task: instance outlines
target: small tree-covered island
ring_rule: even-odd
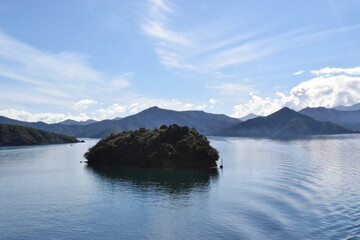
[[[159,168],[209,168],[217,166],[216,162],[219,157],[218,152],[215,148],[211,147],[206,137],[200,134],[193,128],[179,126],[175,124],[169,126],[163,125],[158,129],[148,130],[144,128],[134,131],[125,131],[118,134],[113,134],[101,140],[86,153],[84,155],[87,160],[89,165],[116,165]]]

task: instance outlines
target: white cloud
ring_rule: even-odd
[[[120,113],[121,114],[125,112],[127,108],[126,106],[122,106],[117,103],[116,103],[105,109],[101,109],[98,111],[101,117],[101,119],[104,119],[118,117]]]
[[[205,104],[200,105],[196,106],[196,110],[203,110],[208,106]]]
[[[90,106],[88,105],[99,103],[95,101],[90,99],[84,99],[82,100],[81,100],[74,104],[73,107],[75,110],[84,109],[88,108]]]
[[[331,68],[327,67],[316,71],[311,71],[312,74],[317,75],[328,75],[339,74],[356,75],[360,75],[360,67],[348,68]]]
[[[11,109],[7,109],[0,111],[0,116],[5,116],[12,119],[29,122],[36,122],[40,121],[48,123],[55,123],[63,121],[67,119],[70,119],[78,121],[84,121],[90,119],[86,114],[82,113],[79,115],[75,116],[70,114],[54,113],[32,113],[22,110],[21,110],[10,108]]]
[[[231,115],[232,117],[239,118],[246,115],[250,113],[254,113],[258,115],[267,115],[276,111],[280,109],[282,106],[281,100],[279,99],[262,98],[253,94],[251,94],[251,99],[248,103],[244,104],[235,105],[234,108],[235,113]]]
[[[300,75],[305,71],[301,70],[299,71],[292,74],[294,75]]]
[[[179,111],[190,110],[199,109],[199,106],[203,107],[204,104],[198,103],[196,103],[184,102],[177,99],[170,99],[172,100],[158,98],[140,97],[133,96],[129,99],[122,99],[122,102],[127,102],[127,108],[130,112],[131,113],[135,113],[141,111],[150,107],[157,106],[161,108],[168,109],[176,110]]]
[[[135,113],[139,112],[139,103],[134,103],[127,107],[128,109],[131,114],[135,114]]]
[[[194,66],[188,64],[182,63],[178,54],[172,51],[167,50],[162,48],[156,48],[155,51],[160,58],[160,62],[164,65],[168,67],[171,67],[181,69],[194,69]]]
[[[266,115],[271,113],[285,106],[287,106],[297,110],[307,107],[325,107],[330,108],[339,105],[344,105],[346,106],[360,102],[360,76],[356,76],[355,68],[336,70],[327,70],[330,68],[325,68],[321,70],[311,72],[325,74],[313,78],[307,81],[303,82],[291,89],[289,95],[278,93],[276,98],[262,98],[258,96],[252,95],[252,99],[248,103],[236,105],[234,107],[234,117],[241,116],[251,113]],[[329,75],[330,71],[332,73],[348,73],[348,75],[344,74],[340,75]]]
[[[227,95],[234,95],[245,94],[243,93],[247,94],[252,91],[251,90],[248,86],[240,85],[242,84],[224,83],[219,83],[221,84],[210,86],[209,86],[206,88],[218,90],[219,95],[220,94]]]
[[[210,99],[209,100],[210,105],[211,104],[215,104],[216,102],[216,100],[212,98]]]
[[[143,25],[143,30],[150,36],[170,44],[189,45],[191,44],[191,41],[185,36],[177,32],[172,31],[168,30],[164,27],[162,22],[153,20],[149,22],[145,25]]]

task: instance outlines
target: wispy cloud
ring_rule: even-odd
[[[216,89],[219,94],[228,95],[240,95],[247,94],[252,91],[250,87],[244,85],[231,83],[220,83],[220,84],[208,86],[207,88],[212,89]]]
[[[84,99],[77,102],[77,103],[73,105],[73,108],[76,110],[82,110],[88,108],[89,106],[90,105],[98,103],[99,102],[89,99]]]
[[[210,99],[209,100],[210,105],[211,104],[215,104],[216,102],[216,100],[212,98]]]
[[[222,25],[220,29],[218,26],[212,28],[204,27],[208,33],[204,33],[204,29],[198,29],[191,27],[185,30],[176,29],[176,25],[172,24],[179,10],[171,1],[159,0],[155,1],[149,0],[147,3],[146,14],[143,18],[141,26],[144,34],[149,37],[154,45],[154,49],[161,63],[168,67],[187,70],[206,71],[217,70],[229,66],[241,64],[261,58],[273,53],[286,49],[313,43],[333,34],[351,30],[360,26],[343,27],[317,31],[313,29],[304,29],[272,35],[264,34],[264,29],[260,26],[258,30],[253,30],[246,32],[239,33],[237,26],[231,25]]]
[[[292,74],[295,75],[300,75],[305,71],[301,70],[299,71],[298,71]]]
[[[221,72],[216,71],[218,72],[214,72],[213,76],[216,78],[220,79],[231,78],[234,76],[230,74],[225,74]]]
[[[112,91],[118,91],[122,89],[126,88],[130,86],[130,83],[129,78],[130,78],[135,74],[132,72],[128,72],[119,76],[112,78],[109,83],[110,88],[108,88]]]
[[[78,99],[83,99],[100,96],[109,91],[120,90],[130,86],[129,78],[134,74],[129,72],[119,76],[109,76],[102,72],[93,69],[87,64],[88,57],[77,53],[68,52],[52,53],[42,51],[11,37],[0,31],[0,75],[2,81],[13,82],[16,87],[23,97],[17,99],[18,102],[25,101],[26,98],[32,98],[36,99],[41,96],[43,104],[54,104],[61,105],[73,103]],[[14,91],[2,93],[11,100]]]
[[[311,71],[312,74],[317,75],[326,75],[339,74],[356,75],[360,75],[360,67],[348,68],[333,68],[327,67],[319,70],[315,70]]]

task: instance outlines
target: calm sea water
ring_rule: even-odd
[[[79,162],[84,160],[82,154],[97,141],[89,140],[85,143],[28,147],[0,148],[0,239],[359,239],[360,233],[360,135],[355,135],[319,137],[305,140],[282,141],[239,138],[210,138],[211,144],[220,151],[220,155],[224,160],[224,169],[211,171],[143,169],[90,168]]]

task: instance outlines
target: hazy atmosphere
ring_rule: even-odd
[[[52,123],[67,119],[82,120],[92,119],[99,120],[131,115],[152,106],[176,110],[202,110],[213,113],[224,113],[233,117],[241,117],[249,113],[267,115],[285,106],[298,110],[307,107],[334,107],[338,105],[348,106],[360,102],[360,34],[359,1],[177,1],[153,0],[147,1],[16,1],[1,0],[0,5],[0,115],[24,121],[41,121]]]

